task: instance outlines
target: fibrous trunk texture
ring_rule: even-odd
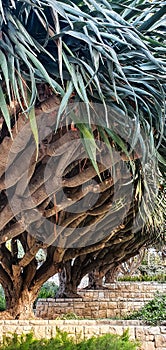
[[[140,248],[151,239],[144,229],[144,225],[139,214],[139,203],[137,190],[138,180],[140,189],[143,193],[141,169],[141,157],[138,153],[132,152],[130,161],[135,162],[135,170],[139,175],[133,180],[129,159],[123,152],[113,147],[111,137],[109,141],[112,149],[112,154],[103,142],[99,143],[95,153],[98,165],[98,176],[82,142],[82,137],[79,129],[64,125],[55,133],[56,120],[60,102],[58,97],[54,95],[37,107],[35,111],[39,135],[39,151],[37,155],[35,143],[29,120],[23,115],[18,113],[12,132],[12,137],[2,132],[0,147],[0,282],[3,286],[7,302],[7,309],[14,318],[31,317],[31,310],[34,299],[43,283],[65,266],[68,261],[75,259],[68,278],[65,284],[63,272],[60,277],[61,283],[59,295],[64,296],[76,295],[76,289],[83,276],[101,264],[105,267],[110,261],[118,263],[137,253]],[[36,255],[40,249],[44,250],[46,257],[43,263],[39,266],[36,259]],[[97,127],[93,125],[93,132],[95,140],[100,141]],[[118,113],[114,112],[115,125],[119,117]],[[97,287],[101,286],[101,278],[98,278]],[[22,254],[18,253],[21,246]]]

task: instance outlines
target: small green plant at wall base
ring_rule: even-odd
[[[56,317],[56,320],[73,320],[71,319],[76,320],[83,319],[83,318],[79,316],[74,313],[65,313],[67,314],[63,314],[60,316]]]
[[[4,337],[3,342],[0,346],[0,350],[116,350],[137,350],[139,343],[135,341],[130,341],[129,338],[128,331],[125,331],[122,336],[117,335],[107,334],[103,336],[97,337],[93,337],[87,340],[76,342],[72,339],[69,338],[66,332],[62,332],[57,329],[57,335],[55,338],[38,340],[34,339],[33,334],[31,333],[27,335],[23,335],[19,336],[15,334],[11,337]]]
[[[118,278],[118,281],[125,282],[125,281],[128,282],[154,282],[165,283],[166,281],[166,274],[157,274],[155,275],[148,275],[132,276],[123,276]]]
[[[166,320],[166,294],[160,295],[162,294],[157,293],[154,299],[153,299],[146,304],[145,305],[141,310],[132,313],[132,314],[125,316],[125,319],[137,319],[145,321],[147,324],[154,325],[159,325],[161,322]]]

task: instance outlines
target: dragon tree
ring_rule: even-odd
[[[61,272],[67,263],[73,261],[83,267],[87,272],[89,263],[93,269],[102,266],[120,263],[135,255],[145,245],[164,239],[164,195],[165,163],[164,158],[165,138],[165,99],[166,73],[164,23],[166,7],[162,2],[137,1],[77,0],[73,1],[35,0],[0,0],[0,124],[1,128],[0,137],[0,282],[4,289],[6,300],[6,311],[0,314],[2,318],[26,318],[33,317],[32,306],[43,283],[57,272]],[[42,264],[38,265],[36,256],[40,249],[44,250],[46,257]]]

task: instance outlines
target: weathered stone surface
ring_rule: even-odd
[[[157,335],[155,334],[160,334],[160,328],[156,326],[157,327],[149,327],[148,332],[150,334]],[[165,332],[166,334],[166,330],[165,328]]]
[[[152,299],[156,291],[163,292],[166,290],[166,283],[161,284],[156,282],[140,282],[135,283],[127,282],[116,282],[118,283],[109,284],[109,290],[99,290],[95,291],[91,290],[85,290],[79,291],[80,298],[71,299],[44,299],[44,302],[41,298],[37,303],[36,310],[36,316],[45,318],[49,319],[53,318],[53,319],[59,315],[67,313],[74,313],[80,316],[87,317],[95,318],[108,317],[113,317],[118,316],[122,317],[128,312],[140,309],[145,303]],[[100,310],[105,310],[105,313],[100,311]]]
[[[98,313],[98,317],[101,318],[106,318],[107,316],[107,310],[105,309],[101,310],[99,310]]]
[[[11,321],[7,320],[0,323],[0,340],[2,340],[2,336],[11,332],[17,332],[17,334],[28,333],[31,331],[33,331],[36,338],[40,339],[43,338],[50,338],[56,335],[56,329],[57,327],[61,330],[68,332],[72,337],[76,339],[80,339],[89,338],[94,335],[100,335],[108,333],[112,333],[122,335],[124,330],[129,329],[130,339],[138,339],[141,344],[139,350],[166,350],[166,327],[155,327],[143,326],[139,324],[139,321],[109,320],[103,320],[28,320]]]
[[[140,349],[141,350],[155,350],[156,348],[155,349],[155,344],[154,343],[150,341],[146,341],[145,343],[144,341]]]
[[[166,334],[164,335],[165,334],[160,335],[162,334],[159,335],[157,335],[156,334],[155,339],[156,348],[161,347],[163,347],[164,350],[164,346],[166,350]]]

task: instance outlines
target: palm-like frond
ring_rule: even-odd
[[[83,102],[86,107],[87,118],[84,122],[84,128],[77,123],[84,139],[89,132],[92,147],[91,152],[91,158],[95,167],[95,151],[93,134],[89,129],[92,123],[91,116],[95,103],[103,104],[103,126],[106,132],[105,137],[109,138],[110,122],[108,108],[112,108],[119,113],[119,125],[129,118],[135,122],[135,131],[131,137],[131,144],[140,143],[146,161],[148,153],[152,155],[157,149],[159,161],[164,163],[163,157],[163,148],[165,144],[164,133],[166,72],[166,62],[165,58],[166,44],[163,30],[166,11],[166,3],[143,1],[100,1],[96,0],[82,1],[29,0],[23,1],[7,1],[0,0],[1,22],[0,61],[2,78],[0,91],[1,109],[10,132],[11,129],[10,114],[10,105],[16,101],[25,113],[29,112],[36,102],[38,95],[38,85],[45,82],[51,87],[52,91],[60,96],[61,103],[55,126],[58,127],[62,116],[70,100]],[[140,134],[140,126],[150,141],[151,149],[146,148],[146,143]],[[116,137],[116,144],[122,149],[122,137]],[[118,136],[118,128],[114,128],[113,133]],[[36,133],[35,126],[33,122],[34,135]]]

